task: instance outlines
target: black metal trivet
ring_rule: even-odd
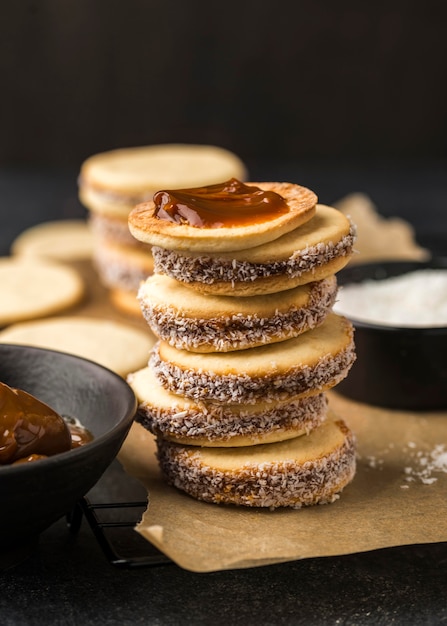
[[[79,531],[83,517],[87,520],[100,546],[109,562],[116,567],[127,568],[154,566],[172,563],[170,559],[137,533],[134,529],[139,520],[138,513],[143,513],[147,506],[147,501],[92,504],[88,498],[84,497],[77,504],[74,509],[67,517],[67,523],[71,531],[75,534]],[[123,519],[129,512],[131,516],[127,519]]]

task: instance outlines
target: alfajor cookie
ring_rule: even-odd
[[[129,215],[129,228],[133,236],[140,241],[172,251],[193,251],[198,253],[233,252],[255,247],[272,241],[305,223],[314,215],[317,197],[311,190],[295,184],[266,182],[245,184],[234,178],[217,184],[198,188],[163,190],[156,193],[152,201],[138,205]]]
[[[2,257],[0,261],[0,283],[1,287],[0,310],[0,326],[33,319],[55,314],[69,309],[80,302],[84,295],[85,289],[84,283],[80,275],[74,269],[56,262],[41,258],[25,257]]]
[[[11,246],[11,254],[19,256],[43,257],[48,259],[64,261],[73,261],[91,258],[93,250],[93,236],[88,225],[85,220],[57,220],[39,224],[31,227],[22,232],[13,242]]]
[[[314,217],[292,231],[271,242],[241,251],[207,253],[179,250],[169,250],[155,245],[152,249],[155,272],[163,273],[205,294],[220,295],[247,296],[279,292],[313,281],[320,280],[336,273],[344,267],[352,256],[356,233],[355,228],[348,218],[336,209],[323,205],[317,205]]]
[[[71,317],[67,316],[21,323],[13,325],[0,332],[0,342],[29,345],[66,352],[94,361],[114,371],[123,377],[131,372],[144,366],[154,342],[151,334],[133,326],[119,322],[86,317]]]
[[[140,280],[150,275],[142,255],[151,256],[151,246],[136,240],[129,232],[128,216],[135,205],[152,199],[155,192],[164,186],[173,187],[215,183],[232,176],[246,178],[246,167],[234,153],[219,147],[190,144],[163,144],[119,149],[92,155],[82,164],[78,182],[80,200],[89,211],[89,224],[94,240],[94,254],[97,273],[101,283],[112,291],[112,302],[129,302],[131,293],[135,298]],[[140,255],[134,254],[132,250],[138,250]]]
[[[220,147],[209,145],[181,144],[162,144],[118,149],[93,155],[82,163],[79,179],[79,194],[81,202],[91,211],[97,214],[120,217],[126,220],[130,211],[139,203],[152,199],[154,193],[159,189],[173,187],[177,188],[211,184],[234,177],[244,180],[246,176],[246,168],[242,161],[232,152]]]
[[[149,431],[168,440],[189,445],[220,447],[248,446],[285,440],[308,433],[323,422],[327,413],[327,399],[324,392],[306,397],[292,398],[285,402],[266,402],[262,400],[255,404],[235,404],[194,401],[182,396],[171,393],[160,385],[150,368],[146,367],[129,375],[127,379],[139,402],[138,412],[136,419]]]
[[[210,448],[180,445],[161,438],[157,439],[157,451],[160,467],[168,483],[199,500],[219,504],[228,504],[275,509],[281,507],[299,508],[317,504],[333,503],[340,493],[354,477],[356,464],[354,435],[342,420],[334,418],[327,420],[308,435],[293,438],[282,442],[235,448]]]
[[[131,234],[128,227],[127,219],[123,219],[112,216],[101,215],[90,212],[88,220],[88,226],[95,241],[102,241],[123,246],[135,247],[150,251],[151,246],[138,241]]]
[[[140,307],[137,300],[135,291],[116,287],[109,289],[109,298],[116,310],[128,316],[135,318],[141,319],[142,316]]]
[[[334,276],[275,294],[246,297],[213,296],[200,293],[165,275],[154,274],[141,284],[138,294],[138,300],[144,317],[155,335],[176,348],[199,352],[225,352],[244,349],[281,341],[297,336],[321,324],[334,303],[337,291],[337,282]]]
[[[355,358],[352,324],[344,317],[330,313],[321,325],[295,338],[259,347],[224,353],[210,353],[202,354],[178,349],[163,341],[157,342],[151,353],[149,364],[161,385],[172,392],[195,400],[237,403],[255,403],[261,400],[270,401],[286,400],[292,396],[313,394],[332,387],[345,378]]]
[[[104,285],[111,289],[115,289],[129,292],[133,292],[133,297],[135,298],[140,285],[152,272],[154,267],[152,254],[150,250],[145,250],[130,246],[106,241],[98,241],[93,254],[93,264]]]

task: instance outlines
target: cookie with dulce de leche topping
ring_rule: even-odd
[[[142,313],[155,335],[177,348],[198,352],[225,352],[250,348],[295,337],[321,324],[333,305],[337,291],[337,282],[334,276],[278,293],[263,296],[235,297],[206,295],[191,289],[166,275],[154,274],[141,284],[138,295]]]
[[[313,191],[296,184],[275,182],[243,183],[235,178],[220,183],[196,188],[161,190],[156,193],[153,200],[136,206],[129,216],[129,229],[135,238],[145,243],[170,250],[193,251],[199,253],[229,252],[251,248],[270,242],[308,221],[314,215],[317,197]]]

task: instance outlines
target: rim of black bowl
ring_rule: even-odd
[[[52,455],[39,460],[34,463],[25,463],[14,465],[7,465],[0,467],[0,477],[4,471],[9,474],[19,472],[29,471],[29,468],[43,468],[52,464],[57,464],[68,458],[74,458],[86,454],[86,450],[90,451],[95,448],[100,447],[104,440],[112,438],[116,433],[125,427],[130,428],[134,420],[137,408],[137,399],[132,389],[124,378],[112,370],[90,359],[61,351],[24,344],[20,344],[0,343],[0,353],[3,347],[7,348],[29,350],[36,352],[43,352],[49,354],[58,354],[68,358],[74,361],[87,363],[96,368],[105,372],[112,378],[116,379],[122,386],[125,391],[129,396],[129,403],[127,411],[117,424],[105,433],[96,437],[91,441],[79,447]]]
[[[447,257],[437,256],[424,261],[412,260],[388,260],[360,263],[344,268],[337,274],[340,287],[349,284],[359,283],[365,280],[383,280],[390,277],[399,276],[420,269],[440,269],[447,270]],[[379,330],[385,332],[391,332],[429,334],[438,334],[447,330],[447,325],[431,326],[412,326],[408,325],[402,326],[370,322],[356,318],[345,313],[340,312],[337,314],[342,315],[351,321],[355,327],[374,330]],[[379,278],[367,275],[369,271],[382,269],[385,274],[391,269],[396,269],[399,267],[404,270],[394,274],[386,275]],[[344,280],[347,276],[359,274],[357,280]]]

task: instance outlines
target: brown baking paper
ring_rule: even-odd
[[[412,413],[380,409],[350,401],[335,392],[329,392],[330,407],[349,424],[356,435],[358,451],[357,471],[353,482],[346,487],[337,502],[297,510],[285,509],[269,510],[210,504],[197,501],[165,483],[160,475],[155,457],[155,446],[152,435],[138,424],[134,425],[119,455],[119,459],[127,472],[140,480],[148,488],[149,506],[136,530],[181,567],[196,572],[202,572],[258,566],[306,558],[346,554],[399,545],[447,541],[447,445],[445,456],[439,458],[447,444],[447,413]],[[430,454],[438,450],[438,463],[444,459],[443,468],[436,470]]]

